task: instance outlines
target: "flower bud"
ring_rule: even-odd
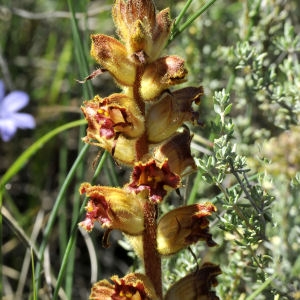
[[[169,190],[178,188],[180,185],[180,177],[171,171],[168,164],[168,160],[159,163],[152,159],[146,163],[138,162],[136,163],[132,173],[131,181],[126,187],[128,190],[133,191],[137,194],[146,190],[149,194],[149,199],[154,202],[159,202],[163,200]]]
[[[172,135],[184,122],[189,121],[193,122],[197,116],[196,112],[193,111],[192,106],[193,102],[198,103],[201,95],[203,95],[203,88],[201,87],[198,88],[194,87],[188,87],[176,91],[171,93],[167,93],[160,101],[152,105],[149,110],[146,117],[146,123],[148,138],[149,142],[153,143],[157,143],[162,141],[166,139]]]
[[[185,171],[189,169],[195,169],[195,163],[193,158],[191,154],[190,144],[191,138],[189,130],[186,127],[183,132],[179,132],[175,134],[167,140],[160,145],[154,149],[153,156],[156,161],[163,161],[168,158],[168,163],[171,171],[176,174],[182,177]]]
[[[156,16],[156,25],[153,32],[152,41],[152,45],[151,52],[149,52],[149,55],[152,60],[152,61],[158,58],[168,41],[170,35],[171,29],[172,21],[170,17],[170,10],[171,9],[167,8],[158,13]]]
[[[157,27],[156,22],[155,9],[153,1],[145,0],[129,0],[126,2],[123,0],[117,0],[113,7],[113,16],[115,24],[117,28],[117,33],[126,46],[128,56],[133,57],[137,57],[140,63],[144,63],[155,60],[158,56],[158,53],[152,50],[157,43],[153,41],[154,30],[156,29],[156,36],[158,30],[163,30],[162,26]],[[150,57],[155,53],[155,58]]]
[[[153,100],[160,95],[163,91],[168,89],[170,86],[178,84],[184,82],[187,74],[187,71],[184,66],[184,60],[177,56],[173,55],[160,58],[155,61],[147,66],[142,76],[140,86],[140,94],[144,101],[149,101]]]
[[[112,37],[106,35],[100,34],[91,35],[92,42],[91,51],[91,55],[103,68],[108,70],[115,79],[120,85],[129,86],[133,85],[135,79],[136,71],[134,63],[128,58],[128,54],[124,45],[117,40]]]
[[[133,194],[129,193],[122,189],[118,188],[99,186],[92,186],[88,183],[83,183],[79,190],[81,194],[85,194],[89,199],[86,209],[86,219],[78,224],[88,231],[92,230],[96,221],[100,222],[103,228],[110,229],[118,229],[128,234],[133,235],[141,234],[144,229],[144,219],[142,206],[138,197]]]
[[[209,222],[206,218],[216,211],[216,207],[212,203],[206,202],[208,203],[190,205],[177,208],[167,213],[159,220],[157,228],[157,249],[160,254],[165,255],[170,255],[175,253],[182,249],[187,247],[200,240],[205,240],[208,246],[215,246],[216,244],[212,239],[212,235],[208,233],[209,226]]]
[[[164,300],[182,299],[187,300],[216,300],[220,299],[216,296],[215,292],[211,291],[211,287],[217,285],[216,275],[217,276],[221,274],[221,270],[218,266],[211,263],[204,263],[199,270],[193,273],[186,276],[177,282],[168,290]]]
[[[142,274],[138,273],[131,273],[121,278],[115,275],[111,277],[113,284],[106,280],[102,280],[98,282],[93,285],[89,299],[92,300],[109,300],[113,299],[118,300],[158,300],[155,290],[153,286],[148,277]]]
[[[146,26],[149,32],[155,25],[155,8],[152,0],[127,0],[127,3],[123,0],[116,0],[112,10],[113,17],[115,24],[117,28],[117,32],[121,39],[122,39],[125,44],[130,37],[131,31],[137,20],[143,23],[145,28]]]

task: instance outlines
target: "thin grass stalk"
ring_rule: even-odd
[[[179,14],[176,18],[174,24],[175,30],[176,32],[176,28],[181,21],[185,14],[191,4],[192,4],[193,0],[188,0]]]
[[[56,287],[57,294],[58,293],[62,280],[66,268],[66,284],[65,289],[68,296],[70,298],[72,294],[73,286],[73,279],[75,256],[75,248],[71,247],[76,243],[77,232],[78,214],[80,198],[79,194],[74,194],[76,195],[73,208],[72,219],[72,229],[65,254],[62,260],[62,264],[59,273],[59,278]],[[88,69],[87,56],[88,49],[84,47],[80,37],[79,29],[76,17],[76,13],[78,10],[86,12],[86,2],[82,3],[68,1],[69,9],[71,13],[71,22],[72,34],[74,39],[75,49],[75,58],[79,67],[79,73],[84,75],[88,74]],[[89,82],[83,86],[83,92],[84,98],[91,98],[92,94],[92,88],[90,82]],[[77,171],[77,178],[82,178],[84,170],[82,164]],[[83,146],[80,139],[78,147],[79,149]],[[82,129],[79,135],[83,137],[84,133]],[[54,293],[54,297],[56,297],[56,293]]]
[[[83,120],[77,120],[60,126],[52,130],[43,136],[39,139],[22,153],[15,161],[5,173],[0,180],[0,206],[2,206],[3,193],[5,186],[13,176],[14,176],[24,167],[34,154],[40,150],[45,144],[53,138],[60,133],[72,128],[86,124],[86,121],[82,119]]]
[[[205,4],[198,10],[189,17],[186,22],[184,22],[181,26],[177,25],[171,35],[169,40],[169,44],[171,42],[180,34],[186,29],[201,15],[217,0],[210,0]],[[181,13],[180,14],[181,16]]]
[[[75,189],[73,206],[72,215],[72,221],[71,228],[72,228],[77,225],[79,216],[80,204],[80,196],[78,192],[77,192],[79,188],[80,182],[81,182],[84,175],[85,167],[83,163],[82,164],[81,163],[76,171],[76,178],[77,182],[75,185]],[[70,249],[70,253],[68,257],[68,262],[66,276],[65,289],[68,299],[72,298],[73,283],[74,277],[74,268],[76,252],[76,249],[77,248],[73,247]],[[82,136],[84,135],[85,128],[81,127],[79,135]],[[78,149],[82,148],[83,146],[81,139],[79,139],[78,144]],[[77,235],[78,231],[73,232],[75,233],[73,245],[74,244],[75,244],[77,239]],[[64,249],[64,254],[65,252],[66,246]],[[63,258],[60,260],[63,261]]]
[[[64,202],[63,200],[60,208],[59,211],[58,227],[59,229],[59,244],[60,252],[59,250],[60,257],[60,261],[62,260],[64,251],[66,247],[67,243],[67,207],[66,198],[64,198]],[[60,187],[63,183],[65,179],[65,175],[67,172],[67,161],[68,155],[66,147],[66,143],[64,143],[63,147],[60,148],[59,155],[59,185]],[[64,139],[62,140],[66,141],[66,133],[64,133]]]
[[[61,267],[58,276],[57,281],[53,295],[53,300],[57,299],[60,286],[61,286],[65,271],[68,263],[68,259],[73,246],[76,238],[76,236],[78,229],[78,224],[77,226],[78,218],[75,224],[73,224],[73,225],[66,249],[64,255],[61,265]],[[107,156],[107,152],[104,152],[99,163],[97,168],[94,174],[92,182],[97,178],[103,167],[103,165],[106,160]],[[79,214],[80,217],[85,211],[85,206],[87,201],[87,197],[83,202],[80,209]]]
[[[64,183],[61,188],[57,197],[55,203],[53,207],[46,227],[44,233],[43,239],[40,246],[39,251],[39,256],[41,260],[37,263],[36,268],[35,277],[37,289],[36,288],[37,292],[39,290],[40,282],[40,276],[43,258],[44,252],[46,248],[50,234],[55,223],[59,208],[67,190],[67,189],[70,185],[76,173],[76,170],[79,165],[82,161],[86,152],[87,152],[88,148],[89,148],[87,143],[82,149],[79,154],[69,172]]]
[[[37,298],[37,291],[36,287],[34,273],[35,275],[35,270],[34,257],[33,252],[31,247],[30,251],[31,249],[31,261],[32,273],[32,277],[33,293],[33,299],[36,300]]]

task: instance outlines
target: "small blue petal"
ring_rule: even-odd
[[[2,80],[0,80],[0,107],[1,105],[2,99],[4,99],[5,91],[4,84]]]
[[[0,104],[0,109],[3,111],[11,112],[15,112],[23,108],[28,104],[29,100],[29,96],[25,92],[19,91],[13,91],[4,97],[3,101]]]
[[[13,137],[17,130],[17,128],[15,124],[12,120],[8,119],[0,119],[0,133],[1,137],[4,142],[7,142]]]
[[[11,115],[11,119],[15,122],[16,127],[20,128],[21,129],[31,129],[35,128],[36,125],[35,120],[32,115],[25,113],[15,113]]]

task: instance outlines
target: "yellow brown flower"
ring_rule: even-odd
[[[126,277],[120,278],[117,276],[112,276],[111,278],[112,284],[107,280],[102,280],[98,282],[93,285],[89,299],[92,300],[159,300],[152,285],[149,279],[145,275],[138,273],[131,273],[124,276]]]
[[[144,118],[134,101],[129,97],[124,94],[112,94],[111,96],[104,98],[100,98],[97,94],[92,101],[85,101],[81,108],[88,123],[87,136],[83,139],[86,143],[90,143],[101,147],[112,153],[116,160],[126,164],[132,164],[135,158],[135,139],[142,135],[144,131]]]
[[[93,186],[88,183],[83,183],[80,187],[80,193],[85,194],[89,199],[86,209],[86,219],[78,224],[88,231],[92,230],[95,222],[100,222],[103,228],[110,229],[118,229],[128,234],[135,235],[140,234],[144,228],[144,221],[142,208],[142,204],[139,198],[133,194],[129,194],[128,192],[118,188],[99,186]]]
[[[206,218],[216,211],[216,207],[211,203],[207,202],[207,203],[188,205],[190,206],[183,206],[172,210],[167,213],[159,220],[157,228],[157,250],[163,255],[170,255],[175,253],[182,249],[187,247],[194,243],[198,242],[200,240],[206,241],[207,245],[211,247],[217,244],[212,240],[212,236],[209,232],[209,220]]]
[[[187,70],[184,64],[184,60],[178,56],[171,55],[169,56],[162,57],[147,65],[143,74],[142,75],[140,85],[140,94],[144,102],[145,101],[151,101],[160,96],[163,91],[168,90],[171,86],[176,85],[185,81],[186,80]]]
[[[166,9],[158,13],[156,13],[155,7],[152,1],[146,0],[130,0],[126,1],[122,0],[116,0],[112,11],[115,24],[117,28],[117,32],[120,38],[124,43],[130,58],[137,58],[138,63],[148,63],[157,59],[167,42],[169,37],[172,23],[170,16],[169,9]]]
[[[216,276],[220,275],[221,271],[220,267],[214,264],[206,262],[202,265],[200,269],[193,273],[186,276],[180,280],[175,283],[168,291],[164,299],[165,300],[181,299],[190,300],[219,300],[214,291],[211,291],[211,287],[217,286]]]
[[[135,65],[128,57],[127,51],[124,45],[120,42],[112,37],[106,35],[100,34],[94,34],[90,36],[92,41],[91,50],[91,56],[105,69],[109,71],[111,75],[115,78],[116,82],[122,86],[127,86],[133,85],[135,79],[136,71]]]
[[[188,87],[172,92],[166,93],[159,102],[153,104],[149,109],[146,116],[146,124],[148,139],[149,142],[153,143],[157,143],[162,141],[168,138],[186,121],[193,122],[198,119],[198,114],[193,110],[192,105],[194,103],[199,103],[200,98],[203,94],[203,87]]]

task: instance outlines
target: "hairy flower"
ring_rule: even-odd
[[[21,91],[14,91],[5,96],[4,84],[2,80],[0,80],[0,134],[3,141],[6,142],[10,140],[14,135],[18,129],[32,129],[36,126],[34,118],[30,114],[24,113],[19,113],[18,111],[23,108],[27,105],[29,101],[29,97],[25,92]]]
[[[187,71],[184,64],[184,60],[178,56],[171,55],[169,56],[161,57],[152,63],[146,66],[144,73],[142,74],[140,88],[140,94],[144,102],[145,101],[151,101],[160,96],[162,92],[166,90],[172,86],[184,82],[186,79]]]
[[[185,248],[200,240],[205,240],[208,246],[215,246],[216,244],[212,239],[212,235],[208,232],[209,228],[209,222],[206,218],[216,211],[216,207],[210,203],[204,203],[202,204],[195,204],[174,209],[166,214],[159,220],[157,230],[157,250],[163,255],[168,255],[173,254],[184,248]]]
[[[113,9],[113,17],[117,30],[118,35],[125,44],[129,56],[136,59],[141,63],[148,63],[158,58],[169,38],[172,22],[170,18],[169,9],[166,9],[156,14],[155,7],[152,1],[146,0],[130,0],[126,1],[122,0],[116,0]]]
[[[81,108],[88,123],[87,135],[84,139],[85,142],[97,145],[112,153],[115,158],[116,159],[126,164],[132,164],[135,157],[135,142],[134,138],[137,138],[143,134],[144,130],[144,118],[139,109],[132,99],[123,94],[113,94],[110,96],[103,99],[96,95],[93,100],[84,102],[84,104]]]
[[[188,300],[216,300],[220,299],[216,296],[215,292],[211,291],[211,287],[217,285],[216,276],[220,275],[221,271],[220,267],[214,264],[206,262],[202,265],[200,269],[193,273],[186,276],[180,280],[175,283],[168,291],[164,299],[165,300],[183,299]]]
[[[149,142],[153,143],[157,143],[162,141],[170,137],[183,123],[187,121],[194,122],[198,117],[197,113],[192,109],[193,102],[198,104],[203,93],[203,87],[188,87],[181,89],[170,93],[170,92],[163,96],[161,100],[150,107],[146,117],[146,124],[148,139]]]
[[[151,160],[145,163],[140,162],[136,163],[134,169],[132,173],[131,182],[125,187],[136,193],[144,191],[148,191],[150,200],[157,203],[163,200],[169,190],[178,188],[180,185],[180,177],[171,171],[168,164],[168,161],[166,160],[160,163],[156,162],[153,158]]]
[[[125,46],[117,40],[112,37],[106,35],[100,34],[91,35],[92,42],[91,51],[91,55],[102,67],[110,72],[110,73],[121,86],[127,86],[133,85],[135,79],[136,71],[134,63],[129,59]]]
[[[85,194],[89,199],[86,209],[86,219],[79,224],[88,231],[92,230],[96,221],[100,222],[105,229],[118,229],[128,234],[136,235],[141,233],[144,228],[142,205],[139,198],[133,194],[131,194],[119,188],[96,186],[92,186],[88,183],[83,183],[80,187],[80,193]]]
[[[152,285],[149,279],[145,275],[137,273],[131,273],[124,276],[126,277],[120,278],[117,276],[111,276],[112,283],[106,280],[102,280],[98,282],[93,285],[89,299],[92,300],[155,300],[159,300]]]
[[[141,136],[144,131],[144,118],[136,105],[132,99],[123,94],[113,94],[108,97],[102,99],[97,94],[92,101],[85,101],[82,110],[88,122],[89,126],[88,130],[97,130],[100,138],[110,139],[116,137],[119,132],[128,138],[135,138]]]

